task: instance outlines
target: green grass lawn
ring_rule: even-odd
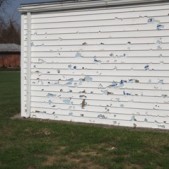
[[[12,120],[11,117],[20,112],[20,72],[4,72],[0,72],[0,169],[169,169],[169,132],[164,132],[156,131],[119,128],[106,128],[97,126],[78,124],[74,124],[33,120]]]

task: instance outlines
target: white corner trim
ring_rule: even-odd
[[[21,72],[20,77],[21,75],[21,82],[20,80],[21,86],[21,115],[22,117],[26,117],[27,116],[25,108],[25,103],[24,96],[25,98],[24,93],[24,79],[25,81],[24,74],[24,15],[21,15],[21,63],[20,61],[21,65]]]
[[[28,35],[27,40],[27,117],[30,117],[31,111],[31,14],[29,11],[27,14],[27,21],[28,33],[27,37]]]

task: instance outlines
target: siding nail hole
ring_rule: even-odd
[[[109,56],[112,57],[115,55],[112,53],[111,52]]]
[[[161,30],[164,29],[164,25],[158,24],[157,26],[157,30]]]
[[[147,122],[148,122],[147,118],[145,118],[144,121]]]
[[[154,22],[155,21],[154,18],[149,18],[147,22],[150,23]]]
[[[169,96],[165,94],[162,94],[162,98],[163,97],[165,98]]]
[[[113,121],[113,124],[116,125],[117,123],[117,121]]]
[[[82,95],[78,96],[81,97],[82,99],[82,97],[86,98],[88,96]]]
[[[87,43],[85,42],[83,43],[81,44],[83,45],[87,45]]]
[[[98,118],[101,119],[106,119],[105,115],[100,114],[99,116],[98,114]]]
[[[131,94],[124,91],[123,90],[123,95],[127,96],[131,95]]]
[[[69,116],[73,116],[73,113],[71,112],[70,111]]]
[[[145,65],[144,69],[147,70],[149,70],[149,65]]]
[[[72,67],[72,65],[68,65],[68,68],[71,69]]]
[[[97,56],[94,56],[94,62],[96,63],[100,63],[102,62],[95,57]]]
[[[35,113],[40,113],[40,111],[36,110]]]
[[[137,126],[134,122],[133,127],[136,128],[137,128]]]
[[[112,95],[114,93],[110,92],[107,92],[107,95]]]
[[[84,91],[80,92],[82,93],[86,93],[85,89]]]

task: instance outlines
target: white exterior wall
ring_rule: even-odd
[[[27,29],[29,26],[28,15],[22,15],[23,40],[22,45],[23,50],[22,55],[22,116],[27,117],[70,121],[124,126],[169,129],[169,4],[154,5],[113,8],[108,8],[59,12],[32,13],[30,19],[30,24],[31,34]]]

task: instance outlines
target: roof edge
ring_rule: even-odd
[[[46,2],[42,3],[38,3],[23,5],[19,9],[20,12],[23,13],[31,12],[32,13],[44,12],[51,11],[60,11],[69,10],[84,9],[93,8],[110,7],[124,6],[135,5],[151,4],[160,3],[165,3],[169,2],[168,0],[148,0],[150,1],[144,0],[125,0],[127,1],[121,0],[96,0],[92,1],[86,0],[75,1],[69,0],[71,1]]]

